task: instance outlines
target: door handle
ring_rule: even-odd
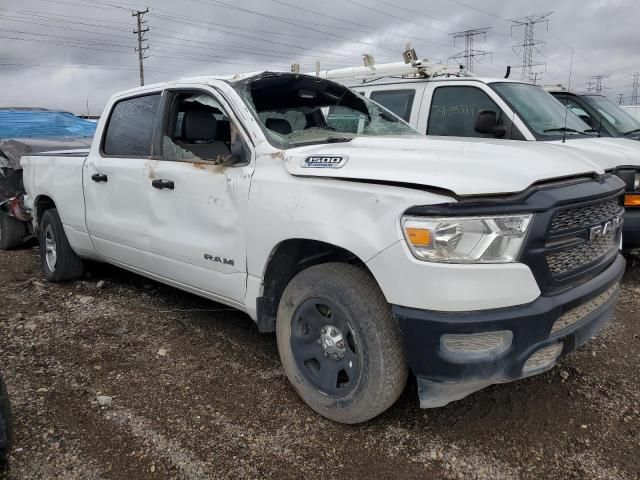
[[[97,174],[93,174],[91,178],[94,182],[100,183],[101,182],[107,182],[108,180],[108,176],[104,174],[95,173]]]
[[[173,181],[169,180],[161,179],[157,179],[152,181],[152,185],[153,187],[161,190],[164,189],[168,189],[173,190],[175,186]]]

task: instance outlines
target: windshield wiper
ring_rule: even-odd
[[[576,133],[584,135],[589,135],[588,133],[566,127],[557,127],[555,128],[551,128],[543,130],[543,133],[558,132],[563,132]]]
[[[625,132],[624,134],[625,136],[640,132],[640,128],[636,129],[635,129]]]

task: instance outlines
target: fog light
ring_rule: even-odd
[[[557,343],[543,348],[537,351],[532,355],[529,358],[524,365],[523,370],[523,374],[527,374],[547,368],[554,364],[562,352],[563,348],[563,343]]]
[[[497,331],[493,332],[488,332],[469,334],[446,334],[441,337],[441,348],[449,359],[462,361],[488,359],[493,358],[505,352],[511,345],[514,334],[510,331]]]

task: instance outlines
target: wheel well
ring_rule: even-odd
[[[304,239],[293,239],[285,241],[278,245],[270,258],[264,274],[264,281],[263,296],[257,299],[257,320],[259,332],[267,333],[275,331],[277,313],[280,300],[285,289],[294,276],[303,270],[315,265],[331,262],[338,262],[347,263],[359,266],[366,270],[365,264],[354,254],[347,250],[329,243]]]
[[[47,210],[52,209],[57,207],[54,202],[49,196],[42,195],[37,198],[34,205],[35,209],[37,225],[36,226],[40,225],[42,217]]]

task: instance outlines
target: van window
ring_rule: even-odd
[[[156,115],[160,101],[160,94],[154,94],[129,99],[118,102],[113,109],[108,124],[104,140],[103,148],[104,154],[115,156],[132,156],[147,157],[151,155],[151,146]]]
[[[494,101],[484,92],[480,89],[472,86],[445,86],[436,88],[433,95],[427,130],[427,135],[471,137],[491,137],[491,135],[482,134],[475,131],[475,120],[479,112],[483,110],[492,110],[496,112],[499,124],[504,124],[502,111]]]
[[[410,119],[413,103],[416,91],[410,88],[409,90],[397,90],[375,91],[370,94],[370,99],[380,104],[404,120],[408,122]]]

